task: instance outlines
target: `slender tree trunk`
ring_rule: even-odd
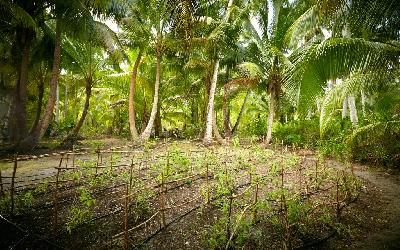
[[[156,73],[156,77],[154,93],[153,103],[151,112],[149,120],[146,127],[140,136],[141,140],[148,140],[150,136],[154,123],[156,116],[158,105],[159,92],[160,82],[161,61],[161,59],[160,44],[158,44],[157,54]]]
[[[271,87],[269,93],[269,106],[268,123],[268,127],[267,132],[266,143],[268,144],[271,142],[272,138],[272,128],[275,114],[276,104],[276,91],[274,87]]]
[[[132,140],[135,141],[139,139],[139,136],[136,127],[134,101],[135,89],[137,74],[141,59],[142,55],[142,50],[140,49],[138,54],[132,71],[132,75],[130,83],[129,104],[129,121],[131,136]]]
[[[342,119],[346,118],[347,117],[348,101],[348,97],[345,97],[344,101],[343,99],[342,110]]]
[[[217,80],[218,76],[219,60],[217,58],[214,64],[214,70],[213,77],[211,83],[209,97],[207,113],[206,127],[205,134],[203,139],[203,143],[206,145],[210,145],[212,142],[212,128],[214,108],[214,102],[216,87]]]
[[[276,110],[276,101],[278,89],[277,79],[272,79],[269,84],[269,104],[268,125],[266,143],[269,144],[272,139],[272,128],[275,114]],[[276,34],[276,29],[279,18],[280,9],[282,4],[282,0],[268,0],[267,2],[269,11],[267,28],[267,32],[269,40],[273,40]],[[280,74],[275,72],[278,68],[278,58],[275,56],[273,64],[273,74]],[[278,75],[274,75],[274,78],[279,76]]]
[[[22,55],[19,69],[18,70],[15,92],[11,109],[11,113],[9,125],[10,127],[10,139],[12,143],[17,143],[21,140],[27,135],[26,124],[26,113],[27,91],[27,86],[28,80],[30,51],[32,39],[33,37],[30,30],[26,29],[22,29],[21,37]]]
[[[155,132],[155,136],[160,137],[162,134],[162,126],[161,119],[160,106],[160,102],[157,108],[157,111],[155,121],[154,128]]]
[[[34,132],[36,130],[40,120],[40,116],[41,114],[43,101],[44,89],[44,79],[41,71],[39,78],[38,89],[38,99],[37,103],[36,112],[35,118],[29,133],[30,134]]]
[[[22,149],[30,149],[36,146],[41,139],[45,133],[52,118],[56,96],[56,92],[57,84],[59,77],[61,54],[61,20],[57,17],[56,25],[55,42],[54,57],[53,61],[52,74],[50,82],[50,87],[47,105],[45,111],[43,118],[34,133],[23,140],[19,146]]]
[[[240,111],[237,119],[235,123],[234,127],[233,127],[231,132],[232,136],[236,134],[238,127],[240,123],[240,121],[244,113],[245,107],[251,92],[251,90],[249,89],[244,100]]]
[[[55,107],[56,119],[55,119],[57,124],[59,124],[60,118],[60,104],[59,91],[60,85],[59,87],[59,82],[57,82],[56,95],[56,102]]]
[[[89,109],[90,103],[90,99],[92,91],[92,77],[90,76],[86,79],[85,92],[86,96],[85,97],[85,102],[81,116],[79,120],[73,129],[62,142],[61,145],[65,146],[69,146],[74,144],[76,141],[80,130],[83,125],[87,115]]]
[[[358,119],[356,106],[355,101],[355,97],[351,95],[351,96],[348,97],[348,105],[350,113],[350,119],[354,127],[357,127],[358,125]]]

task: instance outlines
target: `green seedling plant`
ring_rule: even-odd
[[[49,186],[49,182],[50,181],[46,180],[42,182],[41,182],[37,185],[33,191],[33,194],[36,195],[44,193],[48,190]]]
[[[82,187],[78,189],[79,195],[80,193],[79,198],[81,205],[79,206],[72,207],[69,212],[69,216],[67,221],[66,223],[66,227],[67,231],[71,234],[73,230],[83,225],[93,225],[93,221],[92,220],[93,216],[92,207],[96,204],[96,200],[88,189],[84,187]]]

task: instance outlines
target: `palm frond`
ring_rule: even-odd
[[[293,65],[286,69],[283,85],[286,93],[294,105],[307,105],[313,102],[316,96],[321,93],[325,84],[329,79],[344,78],[352,72],[362,71],[365,72],[377,68],[386,68],[390,63],[395,63],[400,53],[400,48],[386,43],[372,42],[357,38],[330,38],[320,44],[314,44],[294,58]]]

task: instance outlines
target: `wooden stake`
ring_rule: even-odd
[[[125,242],[124,247],[125,250],[128,249],[129,244],[128,231],[128,225],[129,207],[129,187],[130,186],[126,185],[125,196],[125,206],[124,211],[125,209],[124,224],[124,238]]]
[[[53,229],[55,234],[57,233],[58,227],[58,193],[59,177],[60,169],[57,169],[56,181],[54,193],[54,201],[53,199],[54,205],[54,227]]]
[[[164,178],[164,174],[162,171],[161,176],[161,189],[160,194],[161,202],[160,200],[161,212],[161,217],[162,227],[165,227],[166,223],[165,218],[165,209],[164,211],[165,205],[165,192],[164,188],[165,182]]]
[[[206,164],[206,178],[207,194],[207,204],[209,204],[210,200],[210,194],[209,179],[209,166],[207,162]]]
[[[100,150],[98,145],[97,150],[97,158],[95,172],[96,177],[98,174],[98,170],[100,155]]]
[[[258,180],[256,180],[256,186],[255,191],[254,202],[253,207],[254,205],[253,214],[253,223],[256,223],[257,209],[258,196],[259,186]]]
[[[111,151],[110,160],[110,175],[112,175],[113,169],[113,154]]]
[[[318,171],[319,159],[318,157],[315,163],[315,186],[317,190],[318,188]]]
[[[131,160],[130,171],[130,177],[129,188],[132,189],[133,175],[133,159]]]
[[[336,217],[339,218],[340,209],[339,198],[339,173],[337,170],[336,186]]]
[[[15,154],[14,159],[14,166],[12,175],[11,186],[11,191],[10,189],[11,195],[11,216],[15,215],[14,214],[14,188],[16,172],[17,168],[18,160],[17,154]]]

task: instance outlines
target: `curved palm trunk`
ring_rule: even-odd
[[[244,113],[245,107],[251,92],[251,90],[249,89],[244,100],[242,105],[241,108],[240,112],[233,128],[231,132],[232,135],[236,135],[235,134],[239,125],[241,119]]]
[[[11,112],[11,117],[9,125],[10,127],[10,138],[11,142],[15,143],[23,139],[27,132],[26,129],[26,111],[27,93],[28,71],[31,43],[33,37],[28,29],[23,29],[21,36],[22,54],[16,85]]]
[[[151,113],[150,116],[148,123],[146,127],[140,136],[141,140],[148,140],[150,136],[154,123],[156,116],[158,106],[159,90],[160,82],[161,60],[161,56],[160,52],[157,52],[156,74],[156,79],[155,86],[154,95]]]
[[[36,146],[45,133],[52,118],[55,102],[56,96],[56,92],[57,84],[59,77],[61,54],[61,32],[60,21],[58,17],[56,23],[55,43],[54,56],[52,70],[52,74],[50,82],[50,87],[47,105],[45,111],[43,118],[35,131],[29,136],[23,140],[19,146],[22,149],[31,149]]]
[[[142,50],[140,49],[138,54],[132,71],[132,75],[130,84],[129,103],[129,121],[131,136],[134,141],[138,139],[139,137],[136,127],[135,116],[134,100],[135,90],[136,80],[137,76],[138,68],[139,67],[142,55]]]
[[[92,91],[92,79],[90,76],[87,80],[86,78],[85,94],[86,94],[84,107],[80,118],[78,122],[75,126],[74,128],[63,141],[61,145],[67,146],[74,143],[77,139],[78,134],[86,118],[89,109],[90,103],[90,99]]]
[[[209,97],[207,113],[206,129],[203,141],[204,144],[209,145],[212,143],[212,126],[213,120],[214,106],[214,102],[218,73],[219,63],[219,59],[217,59],[214,64],[214,70],[213,77],[211,83]]]

